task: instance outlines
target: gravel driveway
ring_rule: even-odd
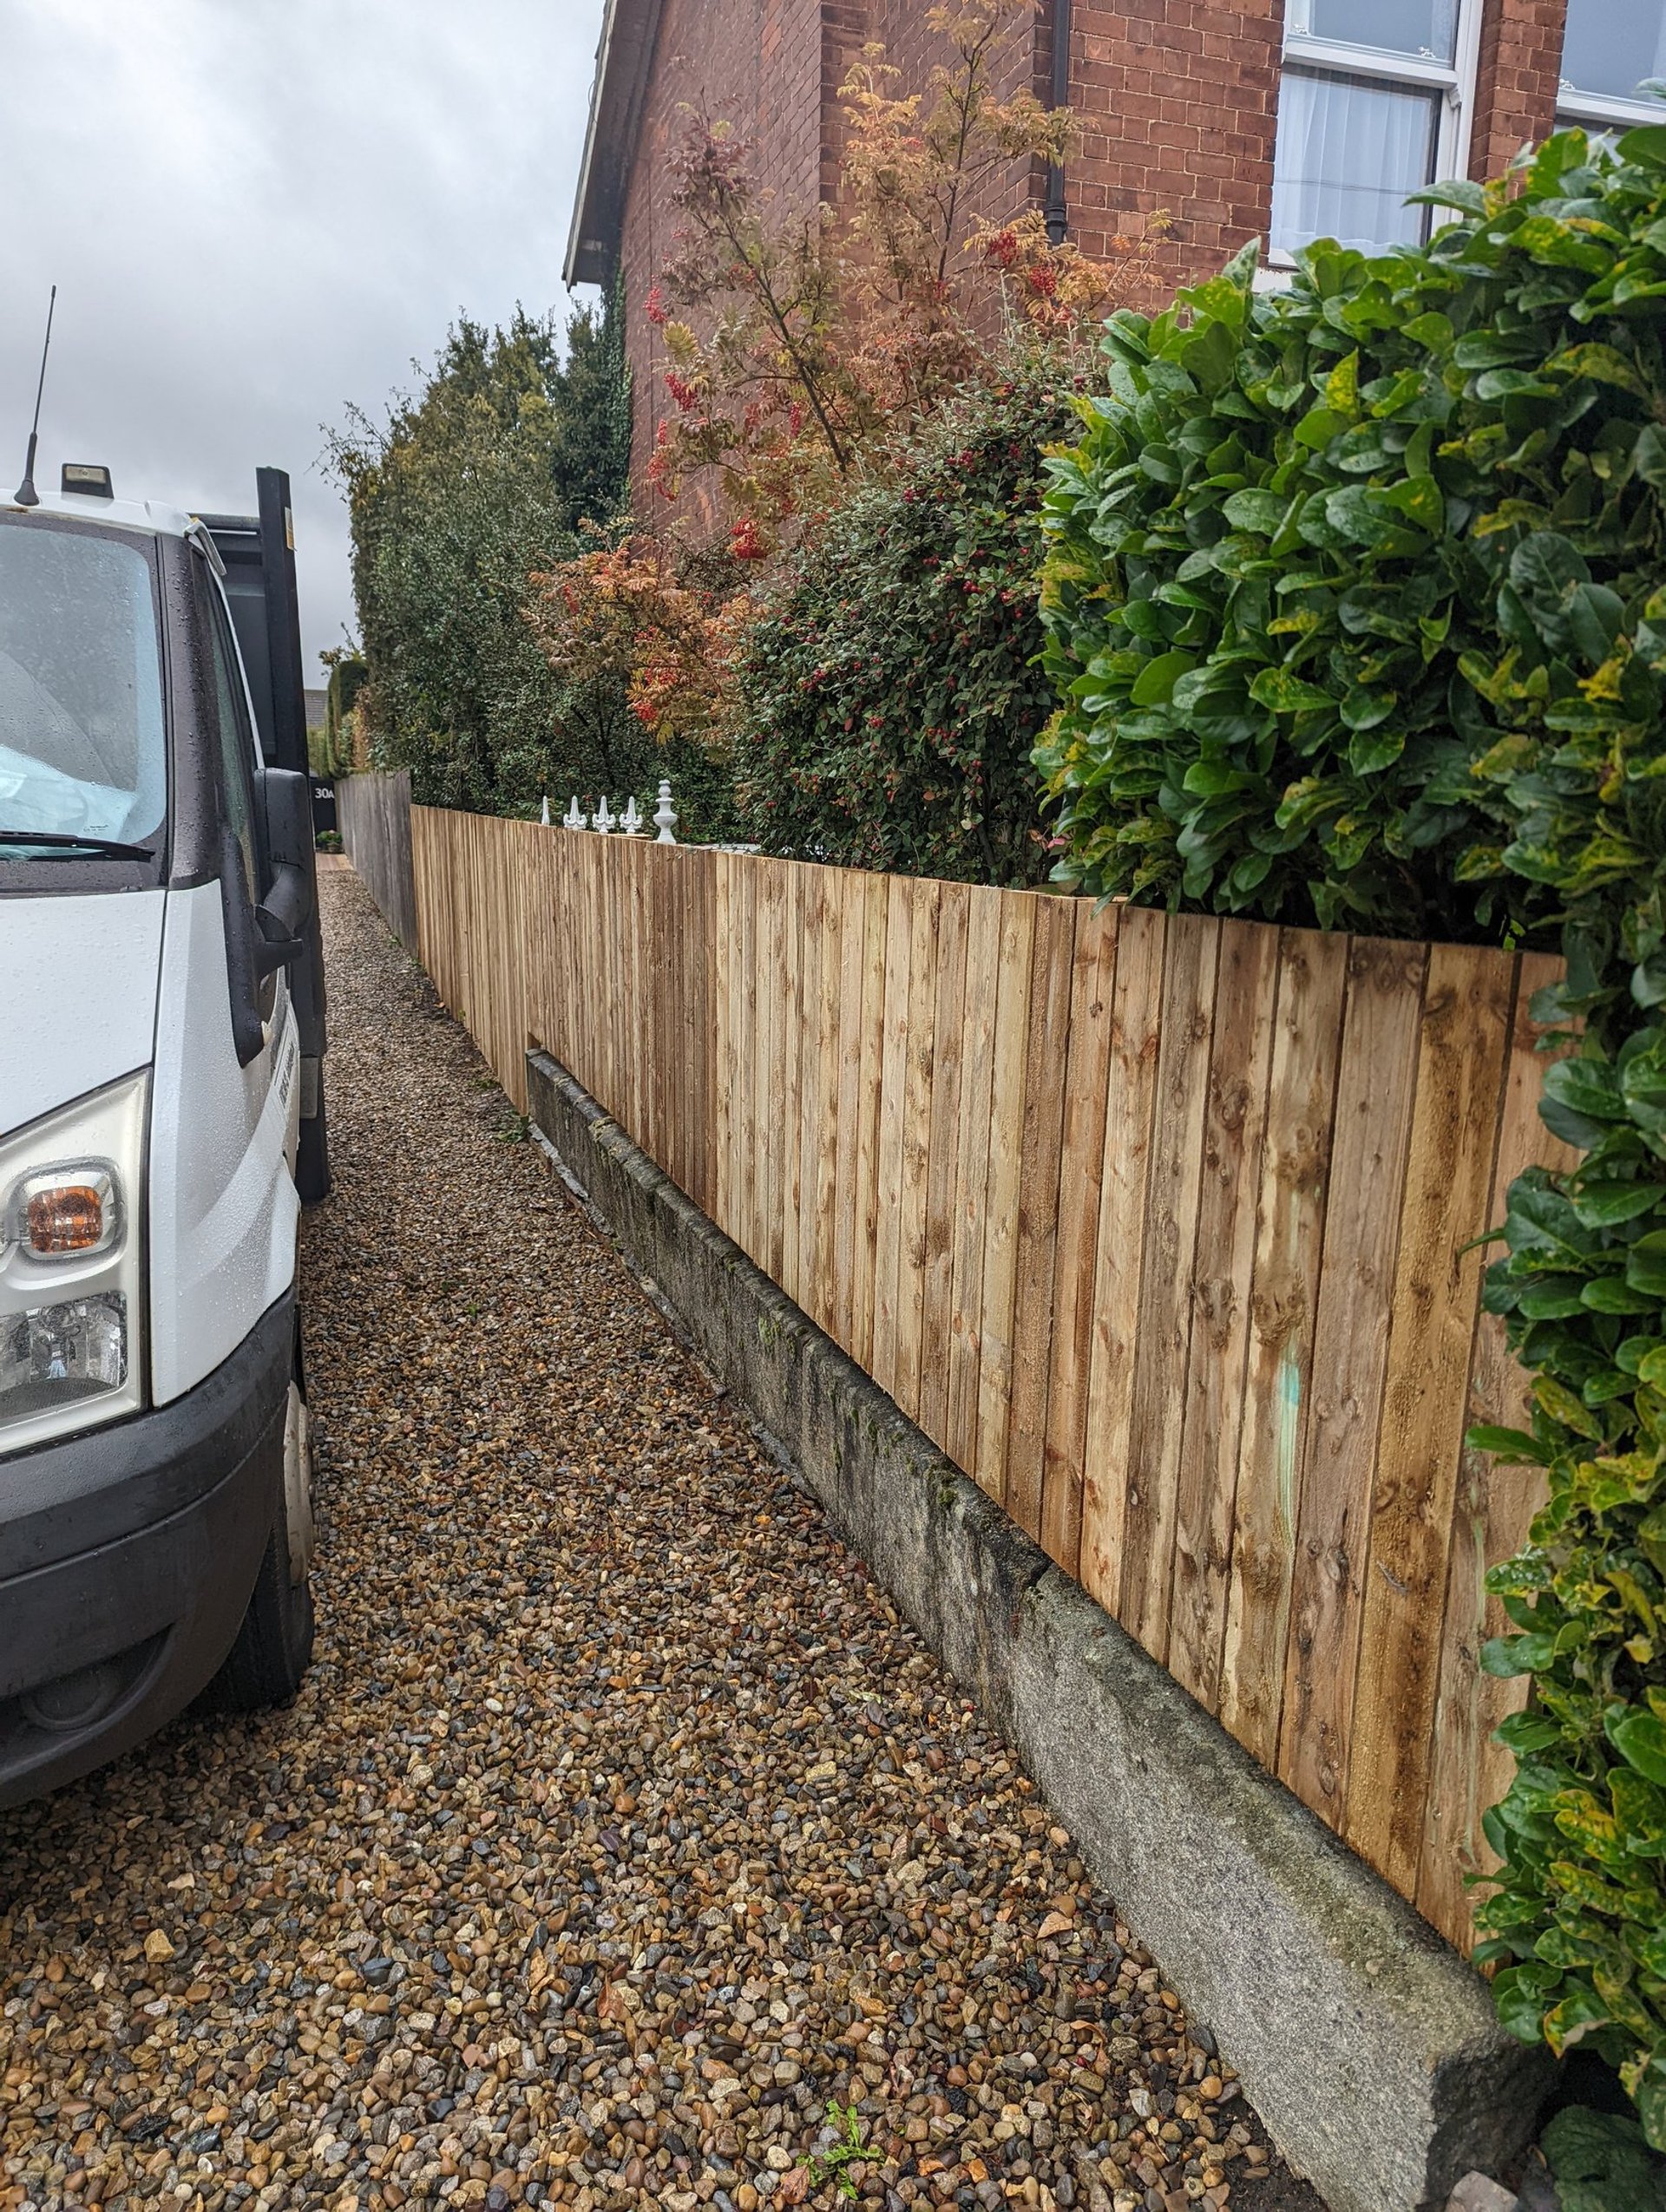
[[[581,1216],[350,873],[324,874],[331,967],[331,1120],[338,1192],[305,1228],[306,1357],[322,1456],[318,1659],[294,1708],[251,1721],[187,1721],[108,1771],[0,1822],[0,2207],[332,2208],[541,2204],[754,2212],[760,2204],[1078,2205],[1097,2212],[1317,2205],[1278,2165],[1231,2078],[1015,1764],[810,1503],[791,1487]]]

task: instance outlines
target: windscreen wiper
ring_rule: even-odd
[[[62,850],[90,852],[105,856],[147,861],[155,858],[154,850],[139,845],[79,834],[0,828],[0,845],[41,846]]]

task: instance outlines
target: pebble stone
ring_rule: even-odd
[[[187,1718],[110,1769],[0,1820],[0,2212],[569,2207],[580,2212],[740,2212],[859,2204],[1121,2212],[1268,2212],[1319,2202],[1282,2169],[1236,2084],[1016,1762],[668,1328],[605,1240],[575,1208],[475,1052],[340,862],[321,874],[331,959],[330,1116],[338,1193],[304,1227],[305,1352],[320,1456],[318,1658],[292,1709],[241,1719]],[[830,2169],[834,2106],[853,2111],[860,2156]]]

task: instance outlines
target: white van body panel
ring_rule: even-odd
[[[299,1115],[298,1036],[286,985],[280,977],[264,1048],[246,1067],[239,1067],[232,1036],[221,889],[216,883],[168,893],[161,952],[151,1123],[149,1200],[152,1396],[164,1404],[202,1381],[229,1355],[294,1279],[299,1202],[292,1176]]]
[[[10,1132],[148,1064],[152,1059],[157,1007],[157,983],[166,893],[161,889],[91,896],[44,895],[9,900],[4,909],[3,955],[0,957],[0,1134]]]

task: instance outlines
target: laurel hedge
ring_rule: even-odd
[[[1122,314],[1108,327],[1109,386],[1083,405],[1084,436],[1053,461],[1043,615],[1062,706],[1037,751],[1066,845],[1060,875],[1098,893],[1409,935],[1562,943],[1568,978],[1535,1007],[1572,1049],[1546,1071],[1543,1118],[1579,1155],[1571,1174],[1530,1173],[1515,1183],[1486,1297],[1533,1378],[1531,1430],[1478,1430],[1478,1446],[1545,1468],[1549,1495],[1526,1549],[1491,1577],[1513,1627],[1483,1654],[1493,1673],[1530,1678],[1532,1703],[1501,1730],[1518,1770],[1486,1829],[1501,1864],[1481,1909],[1503,2020],[1523,2039],[1592,2045],[1620,2067],[1650,2143],[1666,2148],[1666,131],[1650,126],[1604,147],[1562,133],[1505,186],[1448,185],[1427,196],[1455,218],[1425,248],[1370,259],[1324,243],[1307,252],[1288,291],[1257,292],[1249,257],[1153,320]]]

